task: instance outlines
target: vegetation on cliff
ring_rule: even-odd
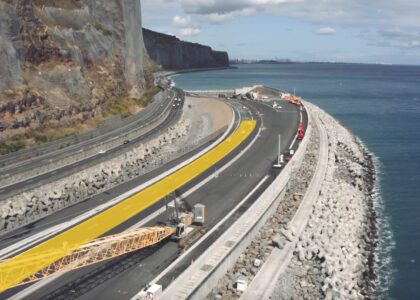
[[[194,43],[182,41],[176,37],[152,31],[147,29],[143,29],[144,42],[148,53],[152,59],[162,66],[165,70],[180,70],[206,68],[218,68],[229,67],[229,61],[228,52],[214,51],[211,47]]]
[[[117,0],[0,0],[0,38],[2,50],[0,54],[0,131],[0,153],[2,154],[35,144],[47,141],[95,127],[105,118],[115,114],[127,115],[137,111],[148,102],[139,100],[147,89],[153,86],[153,64],[143,57],[144,44],[140,27],[140,2],[136,0],[121,1]]]

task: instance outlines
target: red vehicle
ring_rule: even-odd
[[[300,141],[301,140],[304,138],[305,132],[304,124],[301,122],[299,126],[297,137]]]

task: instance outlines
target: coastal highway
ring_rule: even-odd
[[[119,119],[115,118],[116,124],[105,124],[99,128],[76,135],[73,135],[33,147],[34,148],[20,150],[20,151],[0,156],[0,171],[4,172],[26,164],[30,161],[42,160],[48,162],[48,156],[53,154],[58,155],[58,154],[65,155],[68,149],[77,150],[84,145],[86,146],[101,142],[112,137],[144,125],[152,120],[163,110],[162,108],[167,105],[174,92],[182,92],[179,90],[174,91],[166,88],[160,94],[156,96],[154,101],[138,113],[123,119]],[[164,87],[167,85],[160,85]]]
[[[131,140],[128,145],[120,145],[109,150],[105,153],[95,155],[34,177],[23,180],[4,187],[0,187],[0,198],[4,199],[16,190],[20,191],[31,186],[44,184],[51,180],[57,180],[61,174],[65,175],[81,169],[85,165],[90,165],[95,162],[102,161],[114,157],[117,153],[121,152],[126,148],[144,141],[154,136],[162,130],[168,127],[176,121],[180,116],[182,112],[182,106],[174,107],[172,105],[174,99],[179,98],[183,99],[183,92],[177,89],[171,89],[168,96],[165,101],[143,118],[134,123],[132,123],[125,127],[94,139],[65,148],[61,150],[51,153],[44,158],[26,161],[22,164],[12,169],[2,171],[2,173],[11,176],[27,170],[36,168],[51,161],[64,158],[62,156],[69,156],[77,152],[81,152],[94,146],[98,143],[103,143],[138,127],[142,127],[146,125],[151,121],[155,119],[166,109],[170,110],[168,117],[160,124],[135,139]]]
[[[207,220],[206,227],[211,228],[265,177],[272,172],[271,167],[277,152],[278,134],[282,134],[283,146],[283,151],[288,149],[294,138],[299,120],[299,112],[295,106],[285,103],[283,109],[276,111],[264,104],[247,102],[235,104],[245,117],[249,117],[250,112],[257,121],[258,128],[249,139],[212,168],[205,172],[189,183],[176,191],[179,195],[184,194],[205,180],[216,170],[221,169],[231,161],[237,159],[233,164],[192,193],[185,199],[189,204],[202,203],[207,206]],[[136,293],[141,287],[149,282],[179,254],[179,250],[175,243],[165,242],[156,248],[144,250],[132,255],[63,275],[50,284],[33,292],[29,299],[45,299],[49,296],[53,299],[57,299],[76,296],[88,299],[96,297],[107,299],[114,299],[122,296],[121,291],[124,291],[123,298],[128,298]],[[156,205],[138,214],[133,218],[112,230],[111,233],[122,231],[143,219],[160,205]],[[116,267],[121,270],[121,265],[126,266],[125,262],[132,262],[132,259],[138,259],[135,263],[120,273],[113,271]],[[35,233],[38,226],[44,227],[48,225],[48,221],[42,224],[35,224],[34,229],[27,228],[28,231]],[[111,269],[111,276],[105,281],[94,276],[101,276],[104,271],[107,275]],[[164,220],[165,216],[161,216],[151,221],[148,225],[155,225],[158,220]],[[5,295],[16,293],[16,289],[8,291]],[[112,192],[109,197],[116,197]],[[251,146],[248,150],[244,151],[250,144]],[[8,240],[16,240],[16,236]]]

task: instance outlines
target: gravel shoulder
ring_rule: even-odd
[[[187,95],[185,102],[185,117],[193,123],[199,125],[199,127],[190,128],[193,132],[189,135],[190,139],[200,138],[200,130],[206,133],[210,134],[230,125],[233,117],[231,108],[224,102],[213,98],[201,97],[188,97]]]

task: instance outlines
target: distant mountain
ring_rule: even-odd
[[[177,37],[160,33],[143,28],[144,43],[149,56],[157,63],[161,65],[166,70],[183,70],[188,69],[211,68],[229,67],[229,59],[228,52],[214,51],[211,47],[194,43],[182,41]]]

